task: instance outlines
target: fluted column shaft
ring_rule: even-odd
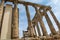
[[[39,19],[38,21],[38,17],[35,17],[36,26],[38,33],[39,36],[41,36],[41,34],[40,29],[38,23]],[[35,16],[36,16],[36,15],[35,14]]]
[[[0,26],[1,28],[1,23],[3,14],[4,2],[3,0],[0,5]]]
[[[40,29],[38,25],[38,21],[36,13],[33,20],[34,20],[34,24],[33,22],[34,26],[35,28],[36,26],[38,33],[38,35],[41,36]],[[35,31],[36,31],[36,30],[35,29]],[[36,33],[36,35],[37,35],[37,34]]]
[[[17,7],[17,4],[15,4],[13,14],[13,15],[12,19],[13,17],[12,22],[12,33],[11,36],[12,34],[12,39],[19,39],[19,11]]]
[[[34,30],[34,35],[37,36],[36,29],[35,30],[36,24],[35,26],[35,22],[36,21],[32,22]]]
[[[2,1],[0,5],[0,36],[1,34],[1,30],[2,26],[3,14],[4,5],[4,1]]]
[[[49,11],[53,18],[57,25],[60,31],[60,25],[56,17],[52,11],[50,9]]]
[[[34,19],[33,17],[35,27],[37,28],[38,35],[41,36],[40,30],[38,24],[38,18],[36,13],[34,17]],[[36,35],[37,37],[37,32]],[[36,30],[35,29],[35,31],[36,31]]]
[[[36,26],[36,22],[37,18],[36,17],[36,13],[34,17],[32,20],[32,22],[34,29],[35,36],[37,36],[36,29],[34,28],[38,28]]]
[[[10,5],[6,5],[4,15],[2,26],[1,37],[1,39],[11,39],[11,28],[12,16],[12,6]]]
[[[33,30],[32,23],[30,18],[30,14],[28,9],[28,5],[25,5],[26,11],[26,13],[28,21],[28,29],[31,37],[32,36],[33,36],[34,33],[32,32]]]
[[[26,9],[26,13],[28,21],[28,26],[31,26],[31,22],[30,15],[27,4],[25,7]]]
[[[35,35],[36,37],[35,28],[33,26],[33,24],[31,30],[33,38]]]
[[[56,32],[50,19],[45,10],[44,11],[45,17],[49,26],[50,29],[53,35],[57,33]]]
[[[44,24],[42,20],[42,19],[41,15],[39,11],[35,6],[35,8],[38,18],[39,21],[43,32],[43,35],[46,36],[48,35]]]
[[[39,29],[38,22],[36,25],[39,37],[40,35],[41,37],[40,27]]]
[[[34,26],[34,34],[37,36],[36,30],[34,25],[33,28]]]

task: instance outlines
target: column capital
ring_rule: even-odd
[[[50,8],[52,7],[48,6],[43,9],[43,10],[48,11],[52,9]]]

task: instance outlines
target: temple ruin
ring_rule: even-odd
[[[53,9],[49,6],[41,5],[29,2],[22,1],[16,0],[2,0],[0,4],[0,39],[3,40],[12,40],[10,39],[18,40],[60,40],[60,24],[56,17],[52,11],[51,9]],[[19,9],[17,8],[17,4],[23,4],[25,6],[27,19],[28,21],[28,26],[27,31],[23,31],[23,37],[20,39],[19,38]],[[34,7],[34,8],[36,12],[34,17],[31,21],[28,5],[29,7],[29,5],[33,7]],[[50,19],[47,12],[51,12],[50,13],[54,20],[59,29],[59,32],[56,31],[53,25],[53,24]],[[50,36],[48,33],[45,27],[45,25],[42,19],[44,16],[46,20],[50,29],[51,32]],[[5,7],[4,4],[6,2],[8,2],[6,1],[13,2],[14,6],[14,7],[13,9],[12,5],[8,5],[8,3]],[[40,28],[38,24],[38,21],[40,25],[43,32],[43,35],[41,35]],[[37,35],[35,27],[37,28],[38,36]]]

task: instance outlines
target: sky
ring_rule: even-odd
[[[60,10],[60,4],[59,0],[37,0],[39,1],[35,0],[25,0],[23,1],[32,2],[38,4],[49,6],[53,7],[52,8],[52,10],[57,18],[60,23],[60,14],[59,16]],[[22,30],[26,30],[28,25],[27,24],[27,19],[25,9],[23,8],[24,6],[22,5],[18,5],[18,6],[20,9],[21,10],[19,18],[21,19],[19,19],[20,21],[19,25],[20,29],[19,27],[20,33],[20,37],[22,37],[22,33],[23,35]],[[31,19],[34,17],[35,13],[35,9],[31,6],[29,6],[29,8]],[[50,14],[51,13],[48,14],[53,24],[55,29],[56,29],[57,32],[58,30],[57,26],[55,22]],[[43,20],[47,30],[48,34],[51,33],[46,21],[46,20],[43,16]]]
[[[30,2],[43,5],[50,6],[52,7],[52,10],[57,18],[60,23],[60,14],[59,16],[60,10],[60,0],[37,0],[39,1],[35,0],[22,0],[25,1]],[[19,36],[22,37],[23,35],[23,31],[27,29],[28,25],[26,13],[25,8],[22,4],[18,4],[17,6],[19,9]],[[34,16],[35,14],[35,9],[31,6],[29,6],[29,10],[31,19],[31,21]],[[55,29],[56,29],[57,32],[58,30],[57,25],[56,24],[49,12],[48,13],[48,14],[53,24]],[[48,26],[45,18],[43,16],[43,20],[47,30],[48,34],[50,33],[50,30]],[[12,5],[14,4],[8,2],[8,3],[5,4],[12,4]]]

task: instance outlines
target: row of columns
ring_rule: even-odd
[[[51,12],[51,8],[49,11],[53,18],[57,25],[59,29],[60,32],[60,25],[56,17],[52,11]]]
[[[14,8],[12,7],[13,6],[8,4],[5,6],[5,10],[3,11],[3,7],[4,7],[4,0],[2,1],[1,8],[0,9],[2,10],[0,11],[0,27],[1,28],[0,31],[1,31],[1,37],[0,38],[3,40],[3,39],[19,39],[19,28],[18,27],[19,27],[19,20],[18,19],[19,19],[18,8],[17,8],[17,4],[15,3]],[[2,15],[3,15],[3,18],[2,18]],[[3,13],[5,14],[3,15]],[[3,19],[3,20],[2,20]],[[2,21],[2,22],[1,22]]]
[[[7,36],[7,33],[8,33],[8,35],[11,35],[11,28],[13,29],[13,32],[12,32],[13,35],[12,35],[12,38],[18,38],[18,9],[16,5],[14,10],[13,18],[12,18],[12,10],[13,9],[11,5],[7,5],[5,9],[5,13],[4,14],[3,24],[2,25],[1,39],[3,37],[3,38],[7,38],[7,37],[10,38],[10,37]],[[37,19],[38,21],[37,20],[35,25],[37,26],[38,31],[40,37],[41,34],[40,34],[40,31],[38,26],[38,21],[39,21],[41,27],[42,28],[43,34],[44,36],[48,36],[47,32],[44,24],[42,20],[42,15],[41,15],[41,12],[40,12],[41,10],[39,11],[39,9],[37,7],[35,7],[36,15],[37,15]],[[33,36],[34,34],[33,33],[34,33],[34,29],[35,27],[33,27],[33,25],[32,25],[32,21],[30,20],[30,14],[28,9],[28,6],[27,5],[25,5],[25,8],[26,8],[26,12],[28,12],[26,14],[28,19],[28,32],[29,32],[30,36]],[[53,35],[55,35],[56,34],[56,32],[53,26],[53,25],[48,15],[47,15],[47,13],[46,13],[47,11],[45,9],[43,9],[43,12],[46,19],[46,20]],[[50,12],[60,30],[60,26],[58,21],[52,11],[50,10]],[[11,21],[13,19],[13,22],[12,22],[12,27],[11,27]],[[6,26],[5,28],[4,26]],[[5,30],[5,32],[3,32]],[[6,18],[6,17],[8,17]],[[8,20],[6,21],[6,20]],[[4,2],[3,3],[4,3]],[[8,10],[7,9],[8,9]],[[7,10],[7,11],[6,10]],[[11,11],[11,12],[10,11]],[[32,32],[33,31],[33,32]],[[4,33],[5,33],[5,34]],[[4,34],[4,35],[3,35]]]
[[[33,35],[34,31],[34,30],[32,26],[32,22],[30,18],[30,14],[28,9],[28,5],[25,5],[26,11],[27,18],[28,22],[28,28],[29,36],[33,36],[34,34]]]
[[[36,17],[35,21],[32,22],[33,26],[35,30],[34,32],[36,37],[37,35],[35,27],[36,28],[37,28],[38,35],[41,36],[40,28],[39,27],[37,18]]]
[[[48,35],[44,24],[42,20],[42,18],[41,13],[40,13],[38,8],[36,6],[35,8],[38,20],[42,29],[44,37],[45,36],[47,36]]]
[[[45,17],[50,29],[52,34],[55,35],[56,33],[56,32],[52,23],[48,15],[47,16],[47,12],[44,10]]]
[[[33,24],[34,31],[35,29],[34,34],[37,35],[36,32],[35,26],[36,26],[38,31],[38,35],[41,36],[40,28],[39,27],[38,22],[39,22],[43,32],[43,36],[48,36],[48,34],[45,27],[44,23],[42,19],[42,16],[44,16],[45,17],[48,24],[51,31],[51,34],[56,35],[57,33],[49,17],[46,10],[44,9],[42,9],[43,11],[42,13],[41,10],[36,7],[34,7],[36,12],[35,19],[32,21],[35,21],[31,24]],[[60,31],[60,28],[59,27],[60,27],[59,23],[57,19],[51,10],[48,10],[52,16],[55,21]],[[27,14],[28,19],[31,19],[29,17],[30,17],[30,13],[29,16],[28,18],[28,16]],[[43,15],[41,14],[43,13]],[[30,23],[29,25],[31,25]],[[29,22],[29,21],[28,20],[28,22]],[[31,22],[31,21],[30,20],[30,22]],[[31,26],[30,27],[31,29]]]
[[[39,36],[41,36],[39,27],[38,26],[38,22],[39,20],[40,24],[43,31],[43,35],[46,36],[47,36],[47,33],[44,23],[43,23],[41,14],[40,14],[38,9],[35,7],[37,18],[35,19],[38,20],[38,21],[37,20],[36,23],[36,24]],[[28,10],[28,6],[24,6],[26,7],[26,10],[27,14],[26,12],[28,20],[28,25],[29,31],[31,35],[34,35],[33,31],[34,33],[33,29],[35,29],[35,27],[32,27],[32,24],[30,19],[30,15]],[[35,25],[35,24],[34,23],[34,25]],[[32,31],[31,32],[31,30],[32,30]],[[36,33],[35,32],[35,34],[36,34]]]

